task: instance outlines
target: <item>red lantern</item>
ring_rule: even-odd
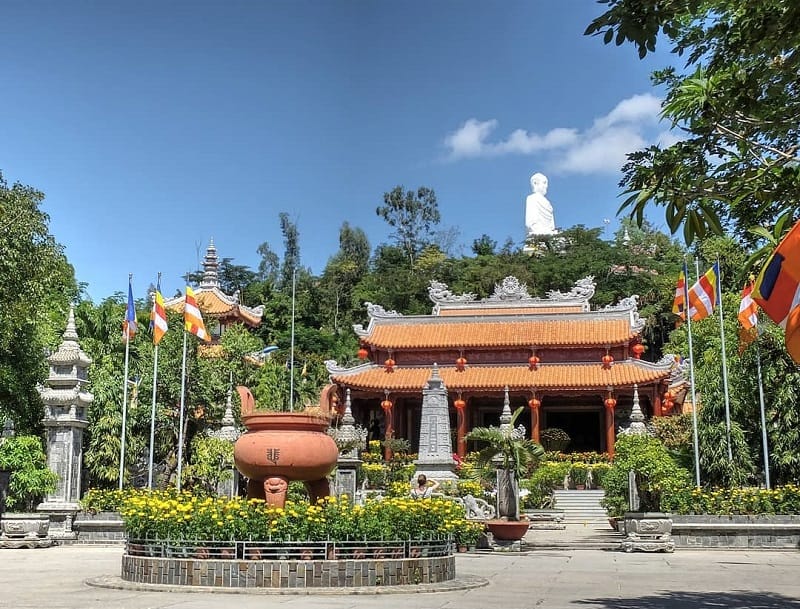
[[[666,411],[670,410],[674,405],[673,397],[670,392],[666,392],[663,397],[662,409]]]
[[[363,346],[359,349],[357,354],[359,359],[364,360],[369,356],[369,351]]]
[[[387,398],[381,402],[381,408],[387,413],[392,409],[393,405],[392,401]]]
[[[533,354],[529,359],[529,369],[532,370],[537,370],[539,364],[541,360],[540,359],[537,355]]]
[[[617,404],[617,400],[611,396],[610,396],[604,400],[605,407],[609,410],[613,410]]]
[[[455,362],[457,371],[463,372],[467,363],[467,359],[462,356],[458,357]]]
[[[613,356],[608,353],[602,357],[602,362],[603,368],[608,369],[612,366],[614,360]]]
[[[459,397],[458,399],[454,400],[453,404],[455,408],[459,411],[463,411],[466,407],[466,401]]]
[[[394,359],[390,357],[385,361],[385,368],[386,372],[393,372],[396,363]]]
[[[537,410],[541,407],[541,402],[538,398],[534,397],[529,400],[528,404],[532,410]]]
[[[641,343],[637,343],[632,347],[632,351],[636,359],[640,359],[641,355],[645,352],[646,348]]]

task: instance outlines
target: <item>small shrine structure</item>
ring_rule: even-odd
[[[634,387],[638,387],[641,408],[649,417],[670,414],[675,407],[674,386],[683,386],[684,370],[671,355],[655,363],[642,360],[641,333],[646,322],[638,315],[637,296],[622,299],[619,303],[591,311],[590,301],[595,291],[593,276],[579,280],[569,292],[550,291],[545,298],[530,297],[526,286],[513,277],[506,277],[488,298],[478,299],[473,293],[453,294],[444,283],[431,282],[428,293],[434,305],[431,315],[403,315],[366,302],[369,324],[353,326],[362,343],[358,354],[366,362],[353,367],[343,367],[331,360],[326,363],[332,383],[342,392],[351,390],[353,417],[367,428],[377,421],[384,435],[408,439],[414,451],[420,449],[423,395],[435,364],[445,388],[450,431],[459,457],[468,451],[464,437],[472,427],[499,425],[505,390],[508,386],[511,410],[523,407],[526,411],[519,419],[530,431],[530,437],[539,443],[542,430],[552,428],[564,429],[571,438],[570,451],[613,452],[617,428],[626,422],[633,405]]]

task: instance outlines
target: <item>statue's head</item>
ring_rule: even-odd
[[[533,192],[543,195],[546,195],[548,186],[548,180],[546,176],[541,173],[536,173],[532,174],[530,181],[531,187]]]

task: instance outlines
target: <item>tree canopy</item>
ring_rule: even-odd
[[[662,40],[672,44],[672,53],[686,61],[682,67],[670,67],[653,73],[654,84],[665,87],[666,95],[661,112],[677,131],[679,140],[666,148],[656,145],[630,154],[621,184],[628,196],[620,208],[641,221],[648,206],[663,207],[667,224],[674,234],[682,228],[687,245],[710,234],[732,233],[751,246],[766,235],[751,228],[762,225],[772,226],[779,217],[794,217],[800,205],[799,129],[800,103],[797,74],[800,67],[800,4],[793,0],[761,0],[754,2],[727,0],[599,0],[609,8],[589,25],[585,34],[601,36],[605,43],[632,43],[643,58]]]

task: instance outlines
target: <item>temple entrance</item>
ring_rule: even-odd
[[[601,452],[603,432],[601,410],[545,411],[545,423],[544,427],[561,429],[569,435],[571,441],[565,452]]]

